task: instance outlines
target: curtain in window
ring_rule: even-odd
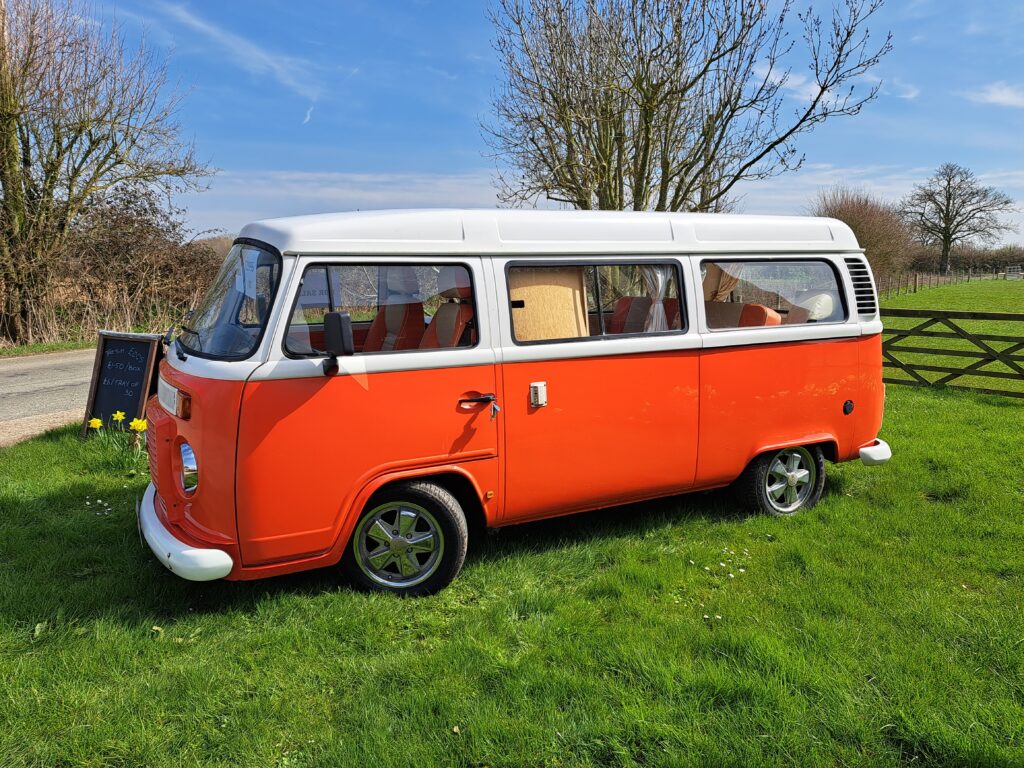
[[[672,267],[667,265],[641,265],[640,270],[645,287],[652,302],[644,326],[644,332],[656,332],[669,330],[664,304],[669,282],[672,276]]]
[[[738,264],[728,264],[728,272],[723,265],[712,262],[705,262],[703,269],[704,274],[703,281],[704,302],[721,301],[726,301],[732,291],[739,282],[742,265]]]

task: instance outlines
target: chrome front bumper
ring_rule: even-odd
[[[162,524],[157,515],[155,506],[156,494],[154,486],[150,482],[137,512],[139,528],[143,538],[161,563],[178,576],[191,581],[208,581],[224,578],[232,569],[234,564],[229,554],[222,550],[211,548],[197,548],[178,539]]]
[[[860,448],[859,453],[860,460],[867,466],[873,466],[883,464],[889,461],[893,455],[890,446],[885,441],[878,439],[871,445]]]

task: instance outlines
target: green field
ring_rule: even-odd
[[[438,596],[410,601],[352,592],[330,570],[252,583],[189,584],[170,575],[137,540],[133,507],[146,482],[104,463],[97,444],[81,444],[70,427],[0,452],[0,765],[494,766],[857,765],[1024,765],[1024,406],[1017,400],[890,386],[883,435],[896,455],[886,467],[830,466],[826,494],[819,507],[790,519],[745,515],[722,493],[694,495],[513,528],[475,543],[461,578]]]
[[[974,312],[1024,313],[1024,281],[983,280],[922,290],[882,301],[884,307],[914,309],[937,309]],[[1024,369],[1024,348],[1019,348],[1024,342],[1024,321],[955,320],[956,325],[971,334],[992,335],[1017,338],[1020,342],[988,340],[984,342],[995,350],[1016,356],[1016,364]],[[948,383],[952,385],[1024,393],[1024,377],[1000,360],[985,364],[984,370],[1013,375],[1014,378],[986,376],[962,376]],[[965,338],[939,339],[914,336],[900,341],[898,345],[932,349],[944,349],[973,354],[983,353],[981,349]],[[906,363],[958,368],[963,368],[978,361],[978,357],[898,352],[898,359]],[[902,318],[884,317],[886,329],[909,329],[926,321],[921,318]],[[886,376],[896,379],[913,380],[904,370],[886,368]],[[926,370],[923,376],[933,382],[947,374]],[[948,326],[934,325],[928,331],[953,332]]]

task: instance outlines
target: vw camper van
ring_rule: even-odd
[[[783,517],[813,507],[822,494],[828,462],[884,463],[892,453],[878,436],[883,412],[881,325],[872,273],[849,227],[832,219],[698,214],[541,211],[430,211],[344,213],[260,221],[243,228],[206,296],[182,327],[160,366],[158,391],[148,404],[151,480],[139,510],[140,529],[158,560],[188,580],[254,579],[337,564],[362,587],[402,594],[428,594],[450,583],[463,565],[470,527],[495,527],[733,484],[748,508]]]

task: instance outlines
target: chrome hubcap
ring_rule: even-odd
[[[377,583],[392,587],[410,587],[422,582],[436,571],[443,553],[443,535],[435,518],[424,508],[408,502],[389,502],[374,509],[361,520],[354,536],[354,552],[356,561],[362,572]]]
[[[800,508],[810,496],[815,486],[817,468],[812,456],[807,449],[800,447],[780,451],[770,463],[766,477],[766,496],[769,503],[779,513],[791,513]]]

